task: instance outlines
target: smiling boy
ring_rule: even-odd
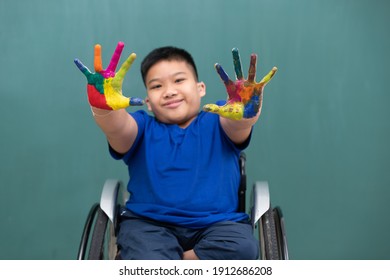
[[[111,155],[116,159],[121,159],[128,167],[130,178],[128,185],[130,197],[122,211],[118,237],[119,259],[257,259],[259,254],[258,242],[253,236],[247,214],[237,212],[238,200],[237,196],[240,177],[238,162],[240,152],[249,145],[252,128],[258,119],[261,111],[262,89],[266,82],[261,87],[259,96],[250,100],[258,100],[255,114],[249,118],[231,119],[224,117],[231,113],[233,103],[220,107],[211,106],[200,112],[201,99],[206,93],[206,85],[199,81],[196,67],[192,57],[187,51],[174,47],[163,47],[152,50],[141,63],[141,73],[147,91],[146,104],[153,116],[142,110],[130,113],[123,109],[109,111],[94,106],[94,101],[89,90],[90,102],[96,122],[107,137]],[[103,83],[119,83],[117,94],[121,95],[121,80],[115,81],[115,74],[103,72],[100,60],[100,48],[95,51],[95,70],[99,70],[106,79]],[[122,79],[136,56],[129,56],[117,74]],[[81,63],[76,62],[94,88],[99,88],[88,75],[97,75],[89,72]],[[118,45],[114,61],[106,70],[114,70],[123,46]],[[226,79],[226,73],[219,72],[229,92],[232,88],[231,80]],[[235,83],[233,88],[249,86],[242,83]],[[255,60],[251,62],[250,76],[252,75]],[[131,99],[136,106],[142,104]],[[216,114],[204,111],[212,111]]]

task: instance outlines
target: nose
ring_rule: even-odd
[[[164,98],[169,98],[177,95],[177,91],[173,86],[169,86],[171,87],[168,87],[164,93]]]

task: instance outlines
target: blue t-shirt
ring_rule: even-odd
[[[183,129],[176,125],[165,124],[141,110],[131,114],[138,125],[138,134],[132,147],[125,155],[119,155],[110,149],[112,156],[117,159],[123,159],[128,167],[130,178],[128,185],[130,197],[126,204],[127,208],[135,214],[155,220],[189,228],[203,228],[220,221],[240,221],[248,218],[247,214],[236,212],[238,205],[238,190],[240,178],[239,165],[239,155],[241,150],[247,147],[250,139],[238,147],[227,136],[220,125],[219,116],[211,113],[201,112],[187,128]]]

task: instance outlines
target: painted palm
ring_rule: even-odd
[[[228,97],[226,104],[221,106],[214,104],[206,104],[202,110],[218,114],[223,117],[235,120],[239,120],[243,118],[252,118],[258,113],[261,107],[263,95],[263,90],[265,86],[272,78],[278,69],[275,66],[258,84],[255,80],[256,76],[256,72],[257,54],[251,54],[250,63],[248,74],[248,78],[244,79],[239,52],[235,47],[232,51],[236,77],[236,81],[231,80],[220,64],[215,64],[215,68],[225,85],[227,91]]]
[[[130,54],[126,61],[121,66],[117,73],[115,72],[122,52],[124,47],[124,43],[119,41],[107,69],[103,69],[102,63],[101,48],[99,44],[95,45],[94,56],[94,63],[95,73],[93,73],[78,59],[74,60],[75,64],[86,77],[88,82],[87,87],[88,99],[91,106],[102,109],[109,110],[116,110],[125,108],[129,106],[142,105],[144,104],[143,99],[135,97],[126,97],[122,95],[122,83],[127,72],[130,68],[136,57],[135,53]]]

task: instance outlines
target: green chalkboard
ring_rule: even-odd
[[[281,206],[285,217],[291,259],[390,259],[389,224],[387,215],[390,211],[390,148],[390,96],[388,87],[390,38],[388,34],[390,2],[377,0],[239,0],[132,0],[22,1],[2,0],[0,4],[0,156],[0,259],[75,259],[85,219],[91,205],[98,201],[103,183],[108,178],[128,179],[124,164],[109,157],[105,138],[92,119],[85,92],[85,79],[72,62],[77,57],[93,68],[93,45],[100,43],[103,49],[103,64],[107,64],[118,41],[126,42],[124,53],[136,52],[138,57],[122,85],[126,96],[145,96],[139,71],[140,61],[151,49],[164,45],[174,45],[188,49],[196,60],[200,77],[207,85],[207,94],[202,102],[208,103],[225,98],[224,88],[212,65],[218,61],[230,75],[234,74],[231,53],[232,47],[239,47],[244,69],[248,67],[250,53],[258,53],[258,76],[264,76],[274,65],[280,69],[266,89],[261,119],[254,128],[251,146],[247,149],[248,181],[267,180],[270,186],[272,204]]]

